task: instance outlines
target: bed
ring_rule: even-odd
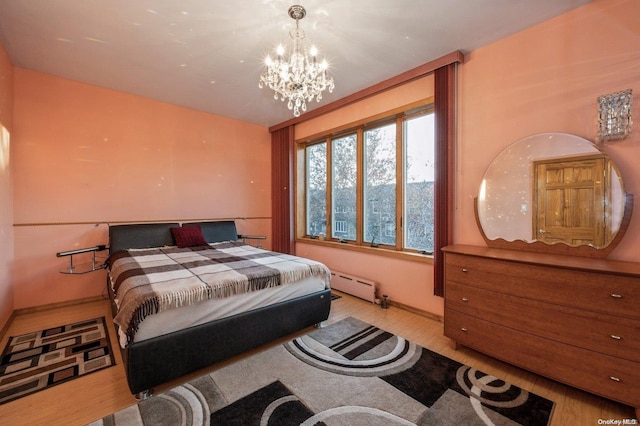
[[[312,260],[267,251],[244,243],[233,221],[211,222],[126,224],[109,226],[109,258],[106,263],[108,272],[107,285],[127,379],[130,391],[140,400],[151,395],[154,387],[284,336],[321,323],[328,318],[331,302],[329,283],[330,273],[326,266]],[[127,294],[134,294],[139,300],[147,282],[162,296],[155,297],[155,302],[140,302],[140,308],[131,309]],[[165,275],[185,275],[184,281],[196,282],[197,289],[175,295],[161,292],[178,291],[185,282],[166,284]],[[241,270],[248,278],[248,287],[244,287],[228,277],[239,273],[228,265],[249,265],[253,267]],[[270,279],[264,284],[258,273],[262,268],[254,263],[264,263],[272,270],[279,271],[278,278]],[[184,247],[184,232],[195,233],[205,242]],[[305,265],[315,272],[289,273],[290,262]],[[218,275],[225,280],[224,291],[211,281]],[[179,267],[172,264],[176,260],[184,263]],[[182,266],[192,267],[187,273]],[[228,256],[232,262],[224,262]]]

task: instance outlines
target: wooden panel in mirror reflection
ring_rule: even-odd
[[[611,191],[607,190],[611,177],[610,162],[606,156],[599,154],[597,155],[581,156],[558,159],[534,161],[533,216],[533,238],[548,243],[563,242],[570,245],[589,245],[597,247],[605,247],[613,237],[610,226],[606,226],[606,218],[611,216]]]

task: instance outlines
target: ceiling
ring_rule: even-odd
[[[0,38],[14,66],[30,69],[244,121],[269,126],[288,120],[293,116],[282,101],[274,101],[272,92],[258,87],[264,57],[280,43],[288,43],[288,32],[296,22],[286,14],[294,0],[0,0]],[[336,86],[333,94],[325,94],[322,103],[309,105],[309,110],[341,98],[456,50],[468,52],[584,4],[590,0],[300,0],[308,15],[299,22],[308,39],[329,62]]]

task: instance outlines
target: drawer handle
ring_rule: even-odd
[[[622,340],[622,337],[617,335],[612,335],[614,334],[610,335],[611,338],[615,340]]]
[[[614,376],[610,376],[610,379],[616,382],[620,382],[623,381],[619,378]]]
[[[461,331],[466,332],[469,330],[465,327],[461,327]]]
[[[466,301],[467,303],[469,299],[466,297],[462,297],[462,298],[461,300],[466,303]]]
[[[467,273],[469,270],[466,268],[462,268],[462,272],[465,273]]]
[[[621,294],[613,293],[612,292],[611,297],[614,298],[619,299],[623,297]]]

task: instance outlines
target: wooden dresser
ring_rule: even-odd
[[[640,414],[640,301],[640,264],[616,261],[462,245],[453,245],[445,247],[445,300],[444,333],[456,342],[520,367],[576,387],[635,407],[636,415]]]

